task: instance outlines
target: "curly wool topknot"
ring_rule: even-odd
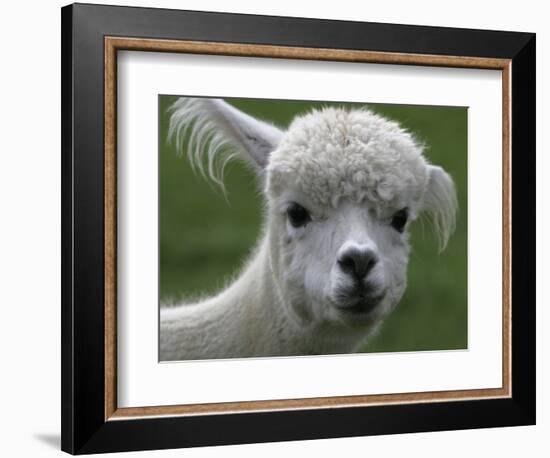
[[[423,148],[410,133],[394,122],[380,116],[367,109],[349,110],[331,107],[313,111],[294,120],[277,148],[271,155],[268,167],[268,185],[270,192],[276,194],[289,186],[295,186],[315,203],[322,205],[337,205],[340,198],[348,198],[358,202],[365,201],[379,208],[400,207],[406,202],[417,201],[422,198],[428,181],[427,164],[422,154]]]

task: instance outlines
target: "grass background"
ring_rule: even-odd
[[[367,104],[371,109],[401,123],[427,145],[426,155],[430,161],[443,167],[454,179],[458,190],[459,212],[456,231],[444,252],[438,255],[437,242],[429,225],[419,220],[412,225],[412,249],[408,274],[408,287],[401,302],[377,335],[361,350],[377,352],[459,349],[467,347],[467,108],[458,107],[413,106],[380,104]],[[226,167],[225,177],[227,200],[218,188],[193,172],[185,156],[178,156],[174,146],[167,143],[168,116],[167,109],[177,96],[159,96],[159,169],[160,291],[161,301],[173,297],[192,297],[216,292],[239,270],[259,237],[261,222],[262,200],[252,173],[235,160]],[[252,115],[284,127],[297,115],[313,108],[332,104],[324,102],[228,99],[231,104]]]

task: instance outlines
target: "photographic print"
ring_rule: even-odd
[[[159,95],[159,361],[342,354],[372,352],[434,351],[467,349],[467,107],[197,97]]]
[[[76,4],[62,8],[62,313],[61,396],[62,450],[76,454],[528,425],[536,423],[535,274],[535,34],[528,33]]]

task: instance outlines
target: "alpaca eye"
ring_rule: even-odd
[[[296,203],[292,203],[287,210],[288,219],[291,225],[296,228],[304,226],[311,221],[311,217],[306,209],[300,205]]]
[[[403,208],[394,214],[392,218],[391,224],[394,229],[401,233],[402,233],[406,224],[408,220],[408,208]]]

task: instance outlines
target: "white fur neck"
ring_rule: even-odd
[[[160,359],[164,361],[203,359],[219,359],[235,357],[256,357],[347,353],[352,352],[366,339],[365,330],[349,327],[342,333],[342,325],[331,325],[312,321],[308,323],[288,315],[289,305],[285,304],[272,269],[269,236],[264,236],[257,251],[237,280],[219,294],[202,302],[161,308]]]

